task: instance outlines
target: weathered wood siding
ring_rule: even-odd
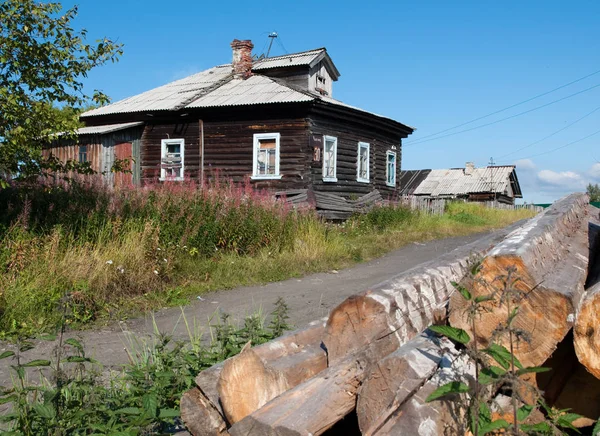
[[[347,197],[355,195],[364,195],[376,189],[380,191],[384,198],[395,196],[399,184],[401,161],[401,138],[377,131],[353,122],[324,117],[313,113],[310,117],[310,134],[318,136],[329,135],[337,138],[337,182],[324,182],[322,175],[323,161],[313,161],[311,150],[310,175],[314,191],[329,192]],[[357,182],[358,142],[365,142],[370,144],[369,173],[369,183]],[[396,188],[386,185],[386,154],[388,150],[396,152]]]
[[[84,136],[86,137],[81,137],[78,143],[73,143],[57,144],[42,150],[42,154],[46,159],[51,155],[57,158],[62,162],[73,161],[78,162],[79,158],[79,151],[80,145],[87,146],[87,160],[90,164],[92,169],[97,172],[103,172],[103,148],[100,136]]]
[[[261,133],[280,133],[280,173],[283,177],[279,180],[251,180],[252,185],[258,189],[281,190],[303,188],[308,185],[308,153],[309,155],[307,122],[305,118],[291,118],[287,119],[268,119],[248,121],[208,121],[204,123],[204,165],[205,177],[209,179],[217,176],[237,182],[242,182],[253,175],[253,135]]]
[[[76,140],[64,140],[42,150],[43,157],[56,156],[62,163],[70,160],[78,161],[80,146],[87,146],[87,160],[95,172],[103,175],[104,180],[111,186],[123,184],[139,183],[139,169],[140,161],[139,146],[142,129],[137,127],[101,135],[82,135]],[[128,159],[130,163],[129,168],[133,173],[112,173],[111,170],[116,159]]]
[[[160,124],[150,124],[146,125],[142,137],[140,155],[141,153],[141,178],[142,184],[158,182],[161,172],[161,141],[164,139],[184,139],[184,177],[192,179],[198,179],[199,175],[200,157],[200,135],[199,120],[177,124],[165,122]]]

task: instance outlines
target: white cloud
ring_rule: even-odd
[[[600,163],[594,163],[588,172],[588,174],[592,179],[596,180],[600,180]]]
[[[566,191],[571,190],[578,190],[585,189],[586,183],[582,175],[572,171],[557,172],[550,170],[540,170],[537,175],[539,181],[543,184],[551,185],[555,187],[559,187]]]
[[[536,168],[536,166],[532,160],[528,159],[520,159],[515,162],[515,163],[517,170],[523,170],[527,171],[528,170],[532,170]]]

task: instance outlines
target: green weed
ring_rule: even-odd
[[[64,327],[58,337],[57,357],[54,362],[47,360],[23,361],[22,353],[34,347],[28,340],[18,340],[14,351],[6,351],[0,355],[0,359],[12,358],[13,386],[0,389],[0,404],[10,403],[11,411],[0,417],[0,421],[9,426],[3,434],[26,436],[44,434],[59,435],[82,434],[149,435],[170,433],[181,428],[179,417],[179,402],[182,394],[193,386],[195,378],[200,371],[238,353],[245,342],[252,341],[253,346],[275,338],[290,328],[286,323],[288,308],[281,299],[276,304],[269,327],[264,326],[265,320],[260,312],[247,317],[242,327],[233,326],[223,314],[219,322],[211,327],[212,341],[204,346],[200,330],[195,323],[191,326],[186,317],[181,314],[189,335],[189,341],[173,341],[170,335],[159,332],[155,324],[154,334],[148,341],[129,334],[126,346],[130,361],[119,374],[104,375],[100,364],[86,355],[83,344],[73,338],[63,340]],[[39,382],[29,382],[29,375],[39,369]],[[44,339],[55,340],[53,335]]]

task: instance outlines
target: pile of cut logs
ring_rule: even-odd
[[[548,403],[570,408],[586,417],[576,425],[590,425],[600,414],[600,284],[600,259],[595,258],[599,232],[598,209],[589,206],[586,194],[571,194],[532,219],[485,237],[345,300],[323,320],[254,348],[247,347],[238,355],[200,373],[195,381],[197,386],[184,394],[181,401],[182,420],[193,435],[306,435],[336,434],[405,435],[464,434],[451,401],[425,402],[426,397],[443,383],[460,378],[469,380],[475,370],[467,359],[463,361],[453,344],[426,329],[433,324],[449,324],[463,329],[473,336],[465,311],[465,301],[452,285],[468,276],[474,258],[483,259],[475,278],[470,281],[474,297],[490,291],[482,283],[492,284],[510,268],[519,279],[515,284],[524,294],[513,324],[531,334],[514,352],[524,366],[550,366],[553,370],[527,380],[544,391]],[[482,346],[488,345],[496,328],[507,320],[507,309],[491,302],[478,319],[475,340]],[[576,388],[583,383],[592,390],[586,395]],[[499,394],[496,404],[503,404]],[[503,410],[494,411],[501,417]]]

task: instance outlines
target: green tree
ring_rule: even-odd
[[[90,43],[86,42],[87,33],[85,29],[75,30],[71,25],[77,14],[77,6],[64,11],[59,2],[41,2],[33,0],[1,0],[0,5],[0,179],[11,175],[27,176],[39,174],[43,167],[41,152],[42,145],[52,140],[56,133],[72,134],[78,126],[79,109],[92,104],[106,104],[109,98],[97,89],[90,95],[84,91],[83,81],[90,70],[105,63],[117,61],[122,53],[122,45],[106,38]]]
[[[590,202],[600,202],[600,186],[597,184],[592,185],[591,183],[587,185],[586,191],[590,198]]]

